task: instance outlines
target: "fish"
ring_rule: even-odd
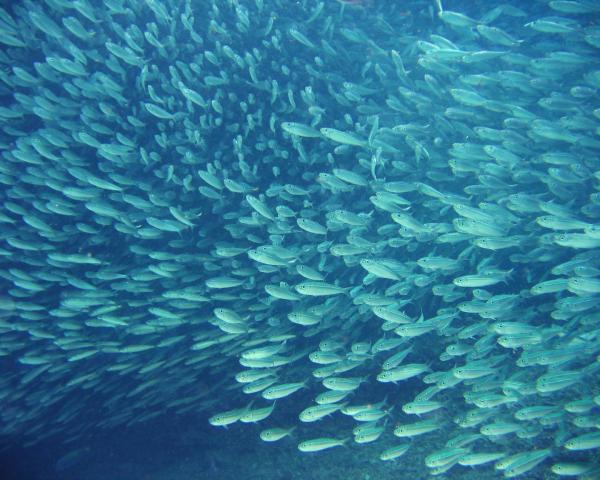
[[[299,137],[314,138],[320,138],[322,134],[319,131],[308,125],[303,124],[295,122],[282,122],[281,125],[282,130],[292,135],[295,135]]]
[[[588,450],[595,449],[600,447],[600,436],[597,432],[593,432],[577,436],[570,439],[565,442],[564,447],[568,450],[575,451]]]
[[[319,130],[322,136],[332,141],[340,144],[353,146],[362,147],[366,145],[366,141],[358,137],[353,133],[339,130],[334,128],[328,127],[324,127]]]
[[[305,423],[316,422],[329,415],[340,410],[344,407],[344,404],[337,404],[323,404],[312,406],[307,407],[300,413],[298,417],[300,421]]]
[[[316,438],[304,441],[298,444],[298,449],[302,452],[316,452],[336,447],[345,445],[346,440],[334,439],[336,438],[321,437],[323,438]]]
[[[383,461],[387,461],[394,460],[401,457],[408,451],[410,447],[410,443],[401,444],[396,446],[391,447],[385,450],[379,455],[379,459]]]
[[[305,281],[298,284],[294,287],[296,291],[302,295],[309,296],[315,296],[315,297],[336,295],[343,294],[348,292],[348,287],[342,287],[325,282],[313,281]]]
[[[43,2],[10,2],[0,9],[1,81],[0,132],[0,352],[6,379],[0,382],[0,433],[34,454],[56,445],[56,464],[77,472],[93,438],[168,417],[172,423],[183,417],[227,435],[257,430],[247,443],[257,455],[268,454],[269,444],[292,436],[301,453],[346,446],[350,463],[372,459],[373,477],[386,461],[419,477],[464,474],[518,476],[594,475],[596,464],[573,457],[597,450],[593,409],[599,404],[596,319],[600,298],[600,209],[598,28],[599,9],[592,1],[555,1],[494,5],[477,1],[468,7],[439,0],[303,2],[211,0],[207,2],[50,0]],[[285,456],[286,469],[305,459],[298,452]],[[419,449],[392,439],[416,437]],[[271,477],[262,461],[255,475]]]
[[[287,436],[290,436],[296,428],[295,426],[288,428],[271,428],[261,431],[259,435],[261,439],[266,442],[273,442],[278,441]]]

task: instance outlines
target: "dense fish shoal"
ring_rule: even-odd
[[[387,1],[261,0],[102,0],[22,0],[0,9],[0,302],[0,438],[32,447],[48,440],[65,446],[60,466],[78,459],[96,433],[145,423],[162,416],[194,414],[211,425],[259,424],[258,443],[294,442],[299,456],[328,450],[374,448],[374,462],[418,462],[429,475],[457,474],[473,468],[505,479],[529,475],[598,477],[600,440],[600,156],[600,7],[592,0],[548,0],[500,3],[432,0]]]

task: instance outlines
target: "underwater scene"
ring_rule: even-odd
[[[0,480],[249,480],[600,479],[600,0],[2,0],[0,18]]]

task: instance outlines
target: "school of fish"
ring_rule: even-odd
[[[532,474],[600,479],[600,4],[593,0],[540,0],[528,2],[463,2],[464,11],[446,9],[443,0],[380,2],[308,0],[21,0],[0,9],[0,365],[0,438],[17,439],[30,446],[49,440],[79,445],[100,429],[115,429],[166,415],[204,413],[214,427],[260,422],[262,442],[296,442],[299,452],[316,452],[343,445],[355,449],[377,442],[380,461],[420,462],[432,476],[472,468],[509,478]],[[296,420],[280,425],[270,416],[277,410]],[[415,444],[427,447],[427,456],[412,454]]]

